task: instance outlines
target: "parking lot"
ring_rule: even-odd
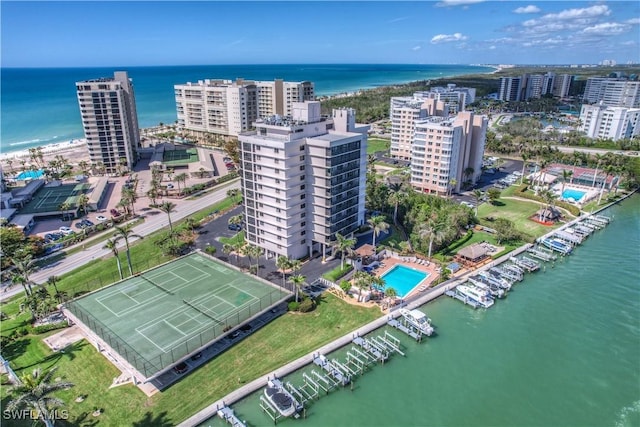
[[[453,194],[453,199],[459,202],[465,202],[475,208],[476,200],[473,194],[473,190],[479,190],[485,192],[491,188],[495,188],[502,189],[506,188],[510,185],[514,185],[519,183],[521,173],[522,173],[523,160],[501,159],[498,168],[489,167],[482,175],[474,189],[465,191],[458,194]],[[527,169],[524,174],[528,174]]]

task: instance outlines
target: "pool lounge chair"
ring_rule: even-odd
[[[418,288],[419,292],[424,292],[427,288],[427,286],[426,285],[422,285]]]

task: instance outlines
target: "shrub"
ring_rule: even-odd
[[[41,334],[50,331],[58,329],[65,328],[68,326],[68,320],[63,320],[65,321],[50,324],[42,325],[34,327],[31,328],[32,333],[37,334]]]
[[[333,282],[337,282],[340,278],[344,276],[352,270],[353,270],[353,266],[348,264],[342,270],[339,266],[332,270],[324,274],[323,277]]]
[[[298,311],[299,311],[304,313],[312,311],[315,309],[316,305],[314,300],[310,298],[306,298],[299,304]]]
[[[348,293],[351,288],[351,283],[345,280],[341,280],[339,285],[342,290],[346,293]]]
[[[206,247],[205,250],[206,253],[212,255],[216,253],[216,247],[210,245]]]
[[[298,311],[300,305],[301,304],[295,301],[293,301],[288,303],[288,310],[291,311]]]

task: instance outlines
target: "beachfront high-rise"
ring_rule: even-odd
[[[103,165],[107,174],[114,174],[123,169],[131,169],[137,162],[137,149],[140,144],[140,134],[133,86],[125,71],[114,72],[114,77],[101,78],[83,81],[76,83],[77,94],[83,126],[91,163],[98,166]]]
[[[255,120],[275,115],[290,116],[293,102],[301,102],[314,99],[314,87],[312,82],[286,82],[282,80],[267,81],[207,79],[194,83],[190,82],[174,86],[178,125],[195,135],[202,136],[213,134],[225,137],[236,137],[242,132],[249,130]]]
[[[583,104],[581,109],[580,120],[581,124],[579,128],[582,131],[590,138],[608,139],[615,141],[622,139],[629,139],[640,135],[640,108],[614,107],[602,104],[594,105]]]
[[[584,102],[589,104],[602,103],[603,105],[615,107],[640,108],[640,82],[636,81],[629,81],[624,79],[597,77],[587,78],[587,81],[583,97]]]
[[[320,115],[320,103],[316,101],[291,103],[291,116],[276,115],[258,120],[254,123],[255,130],[244,132],[239,135],[242,178],[241,182],[244,199],[245,237],[248,242],[264,249],[267,257],[285,256],[296,260],[317,253],[324,255],[335,239],[335,234],[348,235],[364,223],[364,214],[368,126],[355,124],[355,111],[351,109],[334,110],[331,118]]]

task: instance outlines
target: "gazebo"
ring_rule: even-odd
[[[553,223],[561,219],[562,216],[560,211],[556,208],[550,206],[539,209],[531,219],[537,222],[545,224]]]
[[[457,258],[465,264],[470,263],[474,264],[482,261],[488,257],[488,249],[480,243],[475,243],[464,248],[457,252]]]

